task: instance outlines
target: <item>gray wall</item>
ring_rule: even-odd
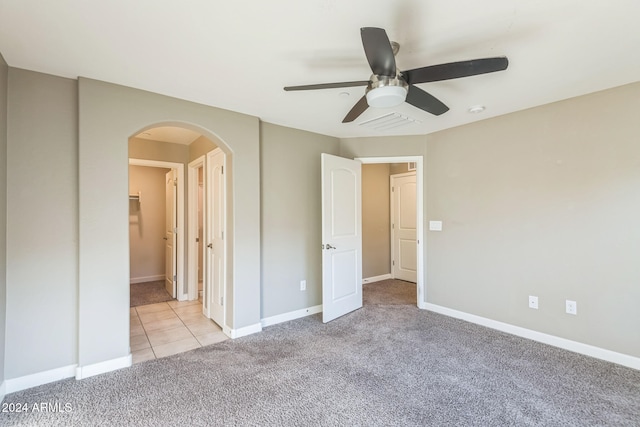
[[[261,154],[262,278],[262,318],[322,304],[321,239],[321,206],[320,153],[338,154],[339,139],[262,122],[261,127]],[[304,278],[307,282],[307,291],[300,291],[300,282]]]
[[[185,127],[222,142],[221,147],[227,155],[228,201],[229,210],[227,243],[234,241],[228,253],[228,277],[233,286],[228,292],[226,324],[235,329],[260,324],[260,202],[259,123],[257,118],[138,90],[88,79],[79,78],[79,153],[80,258],[79,267],[79,365],[83,366],[129,355],[128,329],[129,311],[128,227],[127,180],[128,139],[148,128],[161,125]]]
[[[362,235],[363,243],[362,266],[364,279],[391,273],[390,258],[390,164],[362,164]]]
[[[6,183],[7,173],[7,100],[8,78],[8,66],[0,53],[0,385],[5,379],[5,347],[6,303],[6,221],[7,199],[7,187]],[[0,400],[2,399],[2,395],[0,395]]]
[[[78,136],[77,81],[11,68],[9,72],[8,120],[7,217],[7,269],[6,378],[14,378],[77,363],[77,310],[78,304],[77,259],[78,255],[77,152]]]
[[[617,88],[459,127],[422,137],[351,139],[342,140],[342,154],[352,156],[388,155],[412,151],[426,155],[426,221],[443,220],[443,232],[427,232],[426,269],[427,273],[426,296],[427,302],[634,356],[640,356],[640,312],[636,307],[640,297],[640,244],[640,146],[637,142],[640,129],[637,112],[640,108],[640,83]],[[578,316],[565,314],[565,298],[577,301]],[[528,309],[528,295],[538,295],[539,310]]]

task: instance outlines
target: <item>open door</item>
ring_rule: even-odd
[[[224,317],[226,277],[225,264],[226,255],[225,250],[226,204],[226,190],[224,170],[225,156],[221,149],[218,148],[207,154],[207,206],[207,260],[206,265],[207,271],[205,289],[205,294],[209,300],[208,305],[209,312],[204,314],[209,317],[220,326],[224,328]]]
[[[322,255],[323,323],[327,322],[362,307],[362,259],[361,192],[361,162],[322,153],[321,158],[322,206]]]
[[[165,287],[168,293],[175,299],[177,292],[176,279],[176,266],[177,262],[176,241],[176,229],[177,225],[176,210],[176,173],[175,169],[171,169],[166,175],[165,188],[165,242]]]

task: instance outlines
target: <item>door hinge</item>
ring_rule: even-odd
[[[395,266],[395,260],[392,260],[392,265]]]
[[[224,231],[222,231],[221,234],[221,240],[225,239],[224,238]]]
[[[175,235],[176,234],[178,233],[178,229],[176,226],[173,231],[174,231]]]
[[[201,239],[197,238],[194,240],[198,243],[201,241],[199,240]]]
[[[176,186],[177,186],[178,182],[178,180],[176,177],[173,182],[173,185]]]
[[[174,282],[177,282],[177,277],[175,274],[173,277]]]
[[[221,174],[224,174],[224,166],[221,166]]]
[[[395,187],[392,187],[392,192],[395,192]]]
[[[221,297],[220,300],[220,305],[223,306],[224,306],[224,297]]]
[[[392,229],[396,228],[395,227],[395,224],[392,223]]]

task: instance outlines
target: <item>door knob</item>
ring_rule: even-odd
[[[167,237],[163,237],[163,240],[168,240],[168,238]]]
[[[326,247],[326,249],[335,249],[337,248],[329,244],[327,244]]]
[[[206,246],[211,249],[212,249],[213,245],[212,247],[212,243],[210,243]]]

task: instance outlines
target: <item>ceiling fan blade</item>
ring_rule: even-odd
[[[284,91],[290,91],[313,90],[320,89],[341,88],[346,87],[367,86],[369,83],[369,81],[353,81],[349,82],[342,82],[332,83],[318,84],[295,86],[290,86],[284,87]]]
[[[368,108],[368,104],[365,96],[363,96],[354,106],[348,113],[343,120],[342,123],[352,122],[364,112]]]
[[[384,29],[371,27],[365,27],[361,29],[361,36],[363,45],[367,59],[373,74],[378,75],[396,77],[396,66],[392,46]]]
[[[456,62],[418,68],[406,71],[402,73],[409,84],[415,84],[452,79],[488,73],[505,70],[508,66],[508,59],[505,57],[488,58]]]
[[[449,108],[439,100],[432,95],[417,87],[410,84],[408,91],[406,102],[429,113],[439,116],[449,110]]]

